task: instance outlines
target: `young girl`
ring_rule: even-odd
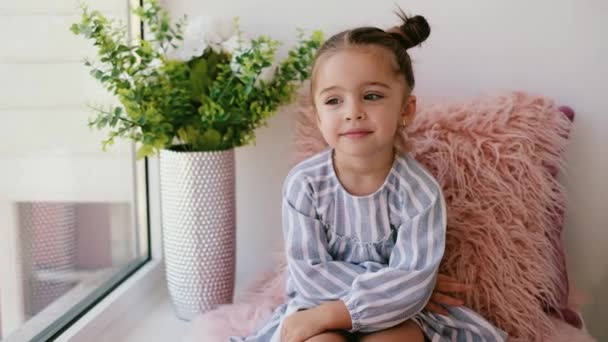
[[[311,93],[319,127],[330,148],[296,165],[286,178],[283,189],[283,223],[288,265],[288,302],[277,309],[271,318],[254,336],[243,338],[232,337],[231,341],[284,342],[325,341],[505,341],[506,334],[466,307],[450,307],[444,316],[424,309],[431,297],[444,250],[446,227],[446,209],[440,186],[418,162],[406,153],[406,145],[401,130],[412,120],[416,107],[416,98],[411,93],[415,85],[408,49],[421,43],[428,37],[431,28],[422,16],[408,18],[401,12],[402,26],[387,31],[372,27],[362,27],[340,33],[330,38],[318,51],[311,75]]]

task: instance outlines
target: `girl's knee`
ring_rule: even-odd
[[[320,334],[306,340],[306,342],[346,342],[348,341],[347,337],[340,333],[336,332],[326,332],[321,334]]]
[[[361,342],[387,342],[396,341],[419,342],[425,342],[423,330],[418,325],[410,319],[396,326],[383,330],[372,333],[362,335],[360,339]]]

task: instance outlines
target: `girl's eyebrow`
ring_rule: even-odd
[[[371,82],[366,82],[362,83],[362,86],[379,86],[385,88],[390,89],[390,86],[382,82],[374,81],[369,81]],[[324,92],[328,92],[335,89],[343,89],[342,87],[336,86],[331,86],[326,88],[325,88],[319,92],[319,95],[323,94]]]
[[[379,86],[385,88],[390,88],[390,86],[382,82],[374,81],[370,82],[367,82],[362,85],[364,85],[370,86],[368,85]]]
[[[331,86],[326,88],[325,88],[319,92],[319,95],[323,94],[324,92],[328,92],[335,89],[342,89],[341,87],[337,86]]]

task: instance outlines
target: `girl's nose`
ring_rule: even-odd
[[[353,119],[358,120],[362,120],[364,118],[364,114],[362,113],[358,113],[358,114],[346,116],[346,120],[349,121]]]
[[[347,121],[354,120],[361,120],[365,118],[365,112],[363,106],[362,106],[358,103],[353,103],[349,109],[348,108],[347,114],[345,117]]]

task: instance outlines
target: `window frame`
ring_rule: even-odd
[[[57,306],[63,308],[72,305],[60,318],[53,320],[49,325],[49,319],[44,310],[38,315],[24,323],[18,330],[11,333],[2,340],[7,342],[20,341],[42,341],[53,340],[67,336],[78,336],[83,333],[90,334],[92,330],[100,334],[115,317],[119,317],[127,309],[136,306],[138,300],[152,289],[150,286],[158,284],[164,277],[160,228],[160,204],[158,184],[159,170],[157,158],[147,158],[141,161],[134,162],[135,216],[142,216],[131,221],[138,225],[138,231],[147,230],[145,241],[147,252],[141,257],[135,259],[100,287],[88,294],[77,305],[61,303]],[[52,303],[49,307],[49,315],[54,316],[55,309]],[[134,161],[135,152],[134,147],[132,153]],[[151,216],[152,212],[157,213],[156,217]],[[83,341],[90,341],[95,339],[83,339]]]
[[[40,319],[32,318],[17,330],[4,337],[3,342],[56,340],[61,341],[87,341],[95,340],[104,333],[110,324],[123,316],[128,311],[131,316],[134,307],[142,307],[141,302],[164,281],[164,269],[161,232],[159,174],[158,157],[147,157],[141,160],[136,160],[136,144],[131,144],[131,153],[133,164],[134,195],[133,224],[138,233],[147,232],[144,237],[138,236],[134,243],[144,248],[143,256],[136,258],[100,287],[88,295],[76,305],[72,307],[60,318],[53,321],[48,326],[48,319]],[[131,13],[131,9],[142,5],[142,0],[127,0],[129,38],[136,34],[143,38],[143,23]]]
[[[150,260],[137,270],[127,279],[120,284],[108,295],[102,299],[90,310],[58,336],[56,341],[85,342],[99,340],[101,336],[107,336],[109,331],[127,327],[132,324],[137,324],[153,306],[156,303],[154,299],[159,296],[164,296],[164,292],[157,293],[165,288],[165,274],[162,243],[162,235],[160,197],[160,171],[158,157],[147,157],[146,162],[147,168],[148,200],[150,251]]]

